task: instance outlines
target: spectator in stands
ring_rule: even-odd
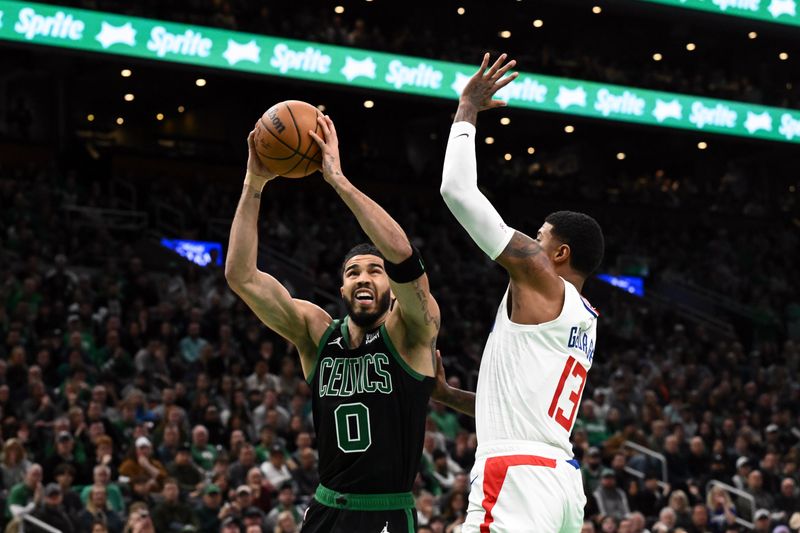
[[[302,497],[308,498],[313,495],[319,482],[319,474],[317,468],[317,458],[314,450],[310,448],[306,448],[301,451],[299,455],[299,464],[297,468],[292,471],[292,478],[297,488],[298,494]]]
[[[150,490],[157,491],[161,491],[163,482],[167,475],[166,469],[161,462],[152,457],[152,445],[150,441],[147,437],[141,436],[136,439],[133,452],[120,466],[119,473],[130,478],[147,477]]]
[[[252,492],[252,505],[260,509],[265,514],[269,512],[272,507],[272,495],[276,490],[264,478],[264,476],[259,467],[255,466],[248,471],[246,478],[246,483],[250,488]]]
[[[244,442],[239,448],[237,461],[233,462],[228,469],[228,476],[232,485],[239,485],[245,483],[247,475],[250,469],[256,466],[256,456],[255,449],[250,443]]]
[[[192,461],[191,448],[187,442],[179,446],[174,460],[167,468],[168,475],[177,481],[182,492],[187,493],[194,491],[204,478],[203,474],[197,465]]]
[[[771,519],[769,510],[765,509],[758,509],[753,516],[753,521],[754,525],[753,530],[756,533],[769,533],[771,530]]]
[[[44,496],[42,482],[43,473],[40,465],[33,463],[26,473],[24,481],[13,486],[8,493],[6,515],[7,518],[18,517],[19,515],[31,512],[38,503],[42,501]]]
[[[688,533],[711,533],[709,522],[708,510],[704,504],[697,504],[692,509],[691,521],[690,525],[686,528]]]
[[[138,502],[130,507],[128,520],[122,533],[156,533],[148,508],[144,503]]]
[[[55,468],[55,479],[61,489],[62,495],[62,504],[67,514],[72,517],[78,514],[83,508],[83,503],[80,496],[74,491],[72,485],[75,475],[74,468],[68,464],[61,464]]]
[[[212,468],[218,452],[209,443],[209,433],[207,428],[202,425],[197,425],[192,430],[192,442],[191,451],[194,462],[200,466],[204,470],[209,472]]]
[[[49,483],[44,490],[44,499],[35,509],[31,514],[34,517],[57,529],[63,533],[74,533],[75,529],[71,519],[67,514],[62,504],[62,494],[60,486],[56,483]]]
[[[675,527],[686,528],[691,524],[691,509],[689,505],[689,500],[685,492],[681,490],[674,490],[669,498],[669,507],[675,512]]]
[[[754,498],[754,507],[751,506],[751,500],[741,497],[739,498],[737,507],[743,517],[749,517],[753,519],[755,515],[755,511],[759,509],[772,509],[774,502],[773,497],[763,489],[763,476],[759,470],[752,470],[747,478],[747,487],[746,491]]]
[[[30,469],[31,463],[27,458],[26,452],[23,446],[19,440],[15,438],[11,438],[5,441],[3,452],[3,459],[0,465],[0,470],[2,473],[2,480],[6,487],[11,487],[24,481],[26,472]]]
[[[706,501],[706,505],[710,512],[710,523],[712,530],[716,533],[723,532],[728,526],[736,523],[735,520],[737,515],[736,508],[729,494],[721,486],[713,486],[708,492]]]
[[[284,511],[277,516],[277,524],[273,530],[273,533],[298,533],[299,531],[298,522],[290,511]]]
[[[93,472],[93,484],[83,488],[80,497],[84,505],[88,502],[90,496],[90,492],[93,486],[100,485],[106,487],[106,498],[112,510],[121,514],[124,512],[125,505],[121,489],[117,483],[112,481],[110,468],[104,465],[99,465],[94,467]]]
[[[286,464],[284,449],[281,445],[275,444],[270,451],[269,460],[265,462],[261,465],[261,469],[267,481],[274,487],[280,487],[286,481],[291,480],[292,476]]]
[[[795,513],[800,511],[800,494],[797,489],[797,483],[792,477],[787,477],[782,480],[780,488],[780,493],[775,499],[774,509],[782,513],[782,521],[786,522]]]
[[[159,533],[178,532],[183,531],[190,526],[196,529],[198,525],[198,521],[191,508],[186,504],[180,501],[180,489],[178,481],[173,478],[166,478],[163,484],[163,492],[162,490],[163,501],[154,508],[152,515],[152,520],[155,528]]]
[[[90,531],[94,523],[102,523],[110,533],[120,533],[124,526],[123,521],[119,514],[112,509],[108,500],[106,486],[97,484],[89,487],[89,497],[84,510],[78,514],[76,522],[79,531]]]
[[[617,487],[615,474],[613,470],[609,468],[605,468],[602,472],[600,485],[593,494],[598,509],[601,515],[613,517],[618,520],[623,518],[629,514],[630,510],[626,494]]]
[[[198,531],[201,533],[217,533],[220,529],[220,520],[218,516],[222,505],[222,492],[218,486],[212,483],[205,486],[202,492],[201,504],[195,510],[195,515],[200,526]]]
[[[268,530],[274,528],[278,523],[278,518],[281,513],[288,512],[292,515],[296,524],[302,523],[303,513],[303,509],[295,504],[296,495],[293,486],[291,482],[286,482],[281,485],[279,490],[276,504],[266,517],[266,526]]]

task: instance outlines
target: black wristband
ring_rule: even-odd
[[[412,255],[401,263],[397,264],[385,261],[385,269],[388,276],[391,280],[397,283],[408,283],[417,279],[425,273],[425,267],[418,249],[412,245]]]

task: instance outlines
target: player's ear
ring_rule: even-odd
[[[556,249],[553,258],[554,263],[558,265],[564,264],[568,264],[571,254],[571,250],[568,244],[560,244]]]

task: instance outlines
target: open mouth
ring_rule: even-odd
[[[362,303],[367,304],[374,302],[374,296],[371,290],[367,289],[358,289],[354,294],[354,299]]]

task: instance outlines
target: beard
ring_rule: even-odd
[[[371,325],[389,309],[390,303],[390,292],[386,291],[385,293],[377,298],[377,308],[373,311],[355,311],[352,298],[344,298],[344,302],[347,310],[347,314],[354,323],[360,327],[366,327]]]

